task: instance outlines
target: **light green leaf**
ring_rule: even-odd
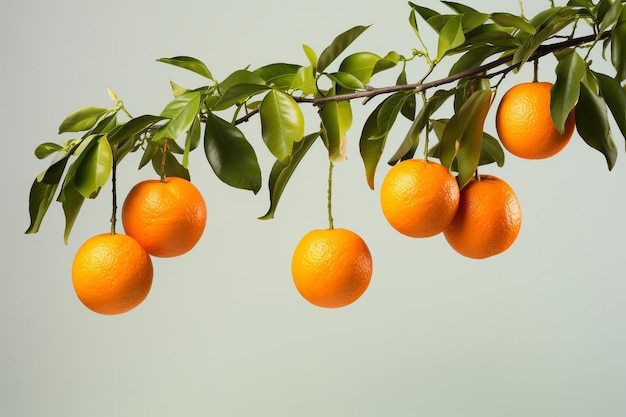
[[[316,68],[317,64],[317,57],[316,53],[313,48],[303,43],[302,47],[309,62],[312,67],[312,68]]]
[[[294,144],[292,156],[287,164],[277,160],[274,164],[271,171],[269,181],[270,206],[265,215],[258,218],[264,220],[273,219],[280,199],[292,175],[302,159],[321,133],[317,132],[306,136],[301,141]]]
[[[463,32],[462,21],[463,20],[461,15],[455,15],[450,18],[439,33],[438,52],[436,61],[440,61],[446,54],[450,50],[464,43],[465,37]]]
[[[261,77],[267,85],[273,85],[277,88],[281,89],[285,89],[290,87],[296,74],[301,66],[295,64],[281,63],[274,63],[256,69],[253,72]]]
[[[214,107],[215,110],[224,110],[236,104],[243,103],[255,95],[271,89],[269,86],[256,84],[236,84],[224,91],[221,97],[217,102]]]
[[[285,93],[275,90],[271,90],[264,98],[260,106],[260,115],[263,139],[270,152],[279,160],[284,163],[287,163],[292,153],[293,143],[301,140],[304,135],[304,117],[299,106],[291,96]]]
[[[340,63],[339,72],[348,73],[355,77],[363,84],[369,83],[375,67],[381,58],[379,55],[369,52],[359,52],[348,56]]]
[[[536,28],[528,22],[525,18],[508,13],[491,13],[491,20],[495,23],[501,26],[514,28],[532,35],[536,34]]]
[[[353,90],[361,89],[364,87],[362,83],[358,78],[351,74],[346,72],[335,72],[327,74],[327,75],[332,81],[341,87],[345,89],[355,91]]]
[[[215,81],[211,73],[204,63],[197,59],[192,57],[184,56],[179,56],[171,58],[163,58],[157,59],[158,62],[162,62],[189,70],[198,74],[213,81]]]
[[[337,36],[331,43],[331,44],[322,51],[317,62],[316,69],[319,72],[323,72],[346,48],[370,26],[356,26]]]
[[[477,10],[470,7],[464,4],[448,1],[442,1],[443,5],[444,4],[454,11],[459,14],[478,13],[479,13]]]
[[[34,152],[36,157],[39,159],[43,159],[55,153],[63,150],[62,146],[58,144],[50,142],[46,142],[37,146]]]
[[[582,82],[580,89],[580,96],[576,108],[575,115],[577,132],[588,145],[602,153],[606,160],[609,171],[614,167],[617,156],[617,149],[612,137],[607,112],[607,107],[602,97],[598,96]]]
[[[59,134],[69,132],[77,132],[89,130],[96,124],[99,119],[109,112],[109,109],[108,109],[94,107],[88,106],[75,111],[65,118],[59,127]]]
[[[565,123],[570,113],[578,100],[580,88],[580,83],[585,75],[586,71],[586,66],[585,62],[576,51],[571,50],[563,54],[559,55],[559,60],[555,70],[556,74],[556,81],[551,89],[550,110],[552,120],[557,130],[562,134],[565,130]]]
[[[317,84],[317,80],[314,75],[313,67],[309,66],[310,67],[300,67],[293,79],[291,87],[292,89],[298,91],[302,91],[306,95],[314,95],[318,93]]]
[[[445,126],[440,144],[440,160],[444,166],[451,168],[453,162],[456,158],[458,165],[458,180],[460,189],[464,187],[474,174],[479,163],[483,132],[484,122],[490,107],[492,94],[490,90],[479,90],[471,96]]]
[[[261,172],[254,149],[246,139],[243,133],[235,126],[208,111],[204,136],[204,148],[207,159],[217,177],[226,184],[239,189],[251,190],[256,194],[261,186]]]
[[[254,72],[247,70],[236,70],[227,77],[226,79],[219,83],[219,90],[222,94],[229,89],[236,85],[241,84],[249,84],[266,85],[265,80],[258,74]]]
[[[154,141],[158,141],[164,138],[175,139],[187,132],[193,122],[198,116],[200,110],[201,100],[201,93],[194,91],[185,94],[169,102],[161,113],[161,116],[169,119],[163,128],[158,131],[153,138]]]
[[[339,162],[345,160],[346,154],[346,148],[347,140],[346,135],[352,124],[352,112],[350,102],[345,101],[339,102],[329,102],[324,104],[318,112],[322,122],[323,128],[322,133],[322,137],[329,152],[329,159],[333,162]]]

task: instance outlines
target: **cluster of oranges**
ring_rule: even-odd
[[[150,180],[139,183],[130,191],[123,205],[122,220],[126,234],[101,234],[90,239],[77,251],[72,270],[73,285],[79,298],[89,309],[102,314],[116,314],[126,312],[142,302],[150,290],[153,272],[151,256],[170,257],[186,253],[198,242],[205,228],[206,208],[202,195],[190,182],[179,178],[169,178],[163,181]],[[431,237],[442,233],[449,244],[455,251],[468,258],[481,259],[503,253],[514,243],[520,231],[522,217],[520,204],[513,190],[503,179],[490,175],[477,175],[461,189],[450,170],[437,162],[419,159],[408,159],[397,164],[386,173],[380,189],[380,201],[383,214],[390,225],[400,233],[415,238]],[[372,257],[367,245],[359,235],[346,228],[312,230],[299,241],[293,254],[291,268],[293,281],[298,292],[308,301],[317,306],[329,308],[343,307],[356,301],[368,288],[372,274]],[[497,111],[496,126],[502,144],[511,153],[523,158],[540,159],[552,156],[561,150],[571,138],[574,128],[573,110],[567,119],[564,133],[557,132],[550,117],[550,83],[523,83],[508,91],[503,97]]]
[[[455,251],[469,258],[482,259],[502,253],[512,245],[519,234],[522,220],[521,207],[515,192],[507,182],[493,175],[478,175],[461,189],[449,169],[436,162],[417,159],[410,159],[398,163],[388,171],[381,185],[380,200],[382,211],[389,224],[400,233],[413,238],[431,237],[442,233],[449,244]],[[313,304],[324,307],[340,307],[350,304],[360,297],[368,287],[372,271],[371,254],[362,239],[351,231],[338,229],[313,231],[303,237],[296,248],[292,262],[292,275],[297,288],[303,297]],[[542,159],[550,157],[562,150],[572,137],[575,126],[573,110],[567,117],[564,133],[556,130],[550,115],[550,91],[553,84],[545,82],[533,82],[516,85],[503,96],[496,114],[496,128],[503,146],[512,154],[525,159]]]
[[[124,202],[122,209],[122,222],[126,234],[110,233],[97,235],[89,239],[80,247],[75,256],[72,268],[72,281],[77,296],[86,307],[97,313],[108,315],[124,313],[139,305],[147,296],[152,286],[153,268],[151,257],[173,257],[182,255],[192,249],[203,234],[206,223],[206,204],[199,190],[187,180],[175,177],[170,177],[163,180],[148,180],[140,182],[131,189]]]

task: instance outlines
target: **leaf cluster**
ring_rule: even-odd
[[[159,175],[189,178],[189,153],[201,146],[216,177],[229,186],[258,193],[264,183],[256,149],[238,126],[258,115],[264,145],[275,158],[267,181],[270,204],[262,219],[273,218],[280,199],[293,173],[314,143],[321,140],[332,163],[346,160],[346,138],[353,126],[353,99],[386,96],[370,113],[360,132],[359,149],[368,186],[373,189],[376,171],[398,117],[408,120],[410,126],[387,162],[391,165],[414,156],[422,145],[425,158],[435,158],[455,173],[462,188],[483,164],[504,165],[505,154],[498,139],[484,131],[484,123],[494,101],[500,81],[531,61],[537,68],[540,59],[550,53],[557,58],[556,79],[551,96],[551,115],[556,127],[562,130],[568,114],[575,109],[577,130],[586,143],[603,154],[610,170],[614,167],[618,151],[611,134],[609,113],[626,138],[626,93],[622,85],[626,77],[626,0],[570,0],[565,6],[552,6],[530,18],[503,12],[483,13],[460,3],[441,1],[448,14],[410,2],[408,21],[416,37],[416,47],[405,55],[392,50],[383,55],[368,51],[346,52],[353,42],[370,27],[357,25],[338,35],[320,53],[303,44],[305,64],[273,63],[253,69],[237,69],[218,82],[204,62],[186,55],[157,60],[193,72],[207,80],[207,85],[191,89],[171,82],[173,98],[158,115],[131,116],[114,93],[109,92],[115,104],[111,109],[84,107],[64,118],[58,133],[74,135],[60,144],[46,141],[35,149],[36,158],[53,157],[50,166],[36,177],[31,189],[29,204],[31,223],[26,233],[36,233],[54,197],[62,206],[66,217],[65,241],[85,199],[95,199],[115,168],[129,153],[140,152],[139,169],[150,164]],[[611,61],[615,75],[602,74],[592,69],[591,50],[601,48],[603,58]],[[370,86],[375,74],[396,69],[396,85],[379,88]],[[449,62],[449,76],[441,80],[427,81],[436,66]],[[414,81],[409,67],[413,61],[426,62],[428,70]],[[316,123],[305,122],[302,105],[316,106],[318,119]],[[438,39],[435,49],[423,42],[422,30],[434,31]]]

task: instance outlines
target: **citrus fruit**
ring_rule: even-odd
[[[457,181],[447,168],[438,163],[419,159],[408,159],[397,164],[388,171],[381,185],[380,196],[381,207],[384,215],[391,226],[399,232],[410,237],[430,237],[442,232],[452,220],[457,210],[459,199],[459,189]]]
[[[452,248],[459,253],[469,258],[482,259],[501,253],[508,249],[516,239],[520,230],[522,218],[520,203],[512,188],[503,180],[497,177],[489,175],[481,175],[479,180],[473,179],[461,190],[458,210],[452,222],[444,231],[445,238]]]
[[[181,255],[192,249],[200,239],[204,231],[206,223],[206,204],[199,190],[190,182],[184,179],[176,177],[168,177],[163,181],[154,179],[140,182],[131,189],[124,202],[122,210],[122,221],[126,233],[136,239],[145,249],[150,254],[157,257],[171,257]]]
[[[94,236],[84,242],[75,255],[72,268],[72,281],[75,292],[81,302],[88,308],[97,313],[108,315],[124,313],[138,306],[147,296],[151,288],[153,276],[153,266],[150,256],[137,241],[128,235],[107,233]]]
[[[347,306],[357,300],[365,291],[369,285],[372,273],[372,260],[370,252],[366,244],[360,236],[346,228],[314,230],[309,232],[298,242],[293,255],[291,267],[294,284],[301,295],[309,302],[319,307],[334,308]]]
[[[530,82],[516,85],[506,92],[499,105],[496,115],[496,129],[503,146],[510,152],[519,157],[527,159],[542,159],[550,157],[561,151],[569,142],[573,134],[575,127],[574,109],[570,112],[566,120],[564,133],[560,133],[553,124],[550,111],[550,93],[552,84],[547,82]]]

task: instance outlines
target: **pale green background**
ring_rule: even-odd
[[[340,311],[319,309],[302,300],[290,280],[290,259],[295,244],[309,229],[325,227],[326,164],[323,147],[317,143],[286,190],[275,221],[257,221],[269,206],[266,187],[258,195],[229,188],[216,180],[200,148],[192,158],[192,178],[206,197],[209,215],[206,233],[193,252],[176,259],[155,259],[154,288],[144,304],[127,314],[108,318],[84,309],[73,293],[70,272],[74,252],[87,237],[108,230],[110,188],[85,205],[67,247],[62,242],[63,217],[60,204],[54,203],[38,235],[23,235],[28,225],[27,198],[32,180],[49,162],[36,160],[32,152],[39,142],[60,140],[56,133],[59,123],[69,112],[86,105],[111,106],[106,87],[114,89],[134,115],[159,113],[170,97],[168,79],[193,88],[204,84],[203,78],[154,60],[179,55],[191,55],[204,60],[220,80],[235,69],[282,61],[306,64],[302,42],[320,51],[340,32],[357,24],[374,24],[350,49],[385,53],[391,49],[407,54],[418,44],[407,22],[409,8],[405,1],[147,1],[66,1],[4,2],[0,9],[0,70],[3,198],[0,297],[0,415],[10,417],[43,416],[386,416],[472,417],[529,416],[574,417],[626,415],[626,318],[624,259],[626,161],[623,138],[615,131],[620,154],[616,168],[609,174],[602,157],[576,136],[563,152],[549,161],[524,161],[508,156],[504,169],[490,166],[481,170],[503,177],[514,187],[523,206],[524,222],[518,241],[505,254],[483,261],[468,260],[450,250],[442,236],[420,241],[398,235],[386,224],[378,204],[378,194],[367,189],[357,147],[361,125],[377,101],[363,107],[355,101],[355,120],[348,151],[349,161],[335,167],[335,225],[356,230],[368,243],[375,261],[371,287],[358,302]],[[155,175],[148,169],[137,172],[138,155],[131,155],[120,170],[119,194],[124,195],[134,183]],[[258,150],[266,179],[272,162],[261,141],[258,118],[243,127]],[[475,0],[467,3],[485,11],[518,11],[517,0],[486,4]],[[401,122],[390,136],[386,159],[404,135],[406,124]],[[549,1],[526,1],[526,14],[531,16]],[[545,59],[542,79],[553,81],[553,59]],[[526,69],[517,77],[508,77],[504,86],[532,79]],[[398,71],[374,80],[376,86],[392,82]],[[613,74],[611,67],[596,56],[597,69]],[[318,124],[308,109],[308,133]],[[425,67],[415,64],[411,78],[415,81]],[[378,186],[388,168],[382,164],[376,181]],[[495,135],[492,109],[487,129]],[[440,4],[432,1],[422,4],[444,11]],[[423,32],[435,50],[429,30]]]

